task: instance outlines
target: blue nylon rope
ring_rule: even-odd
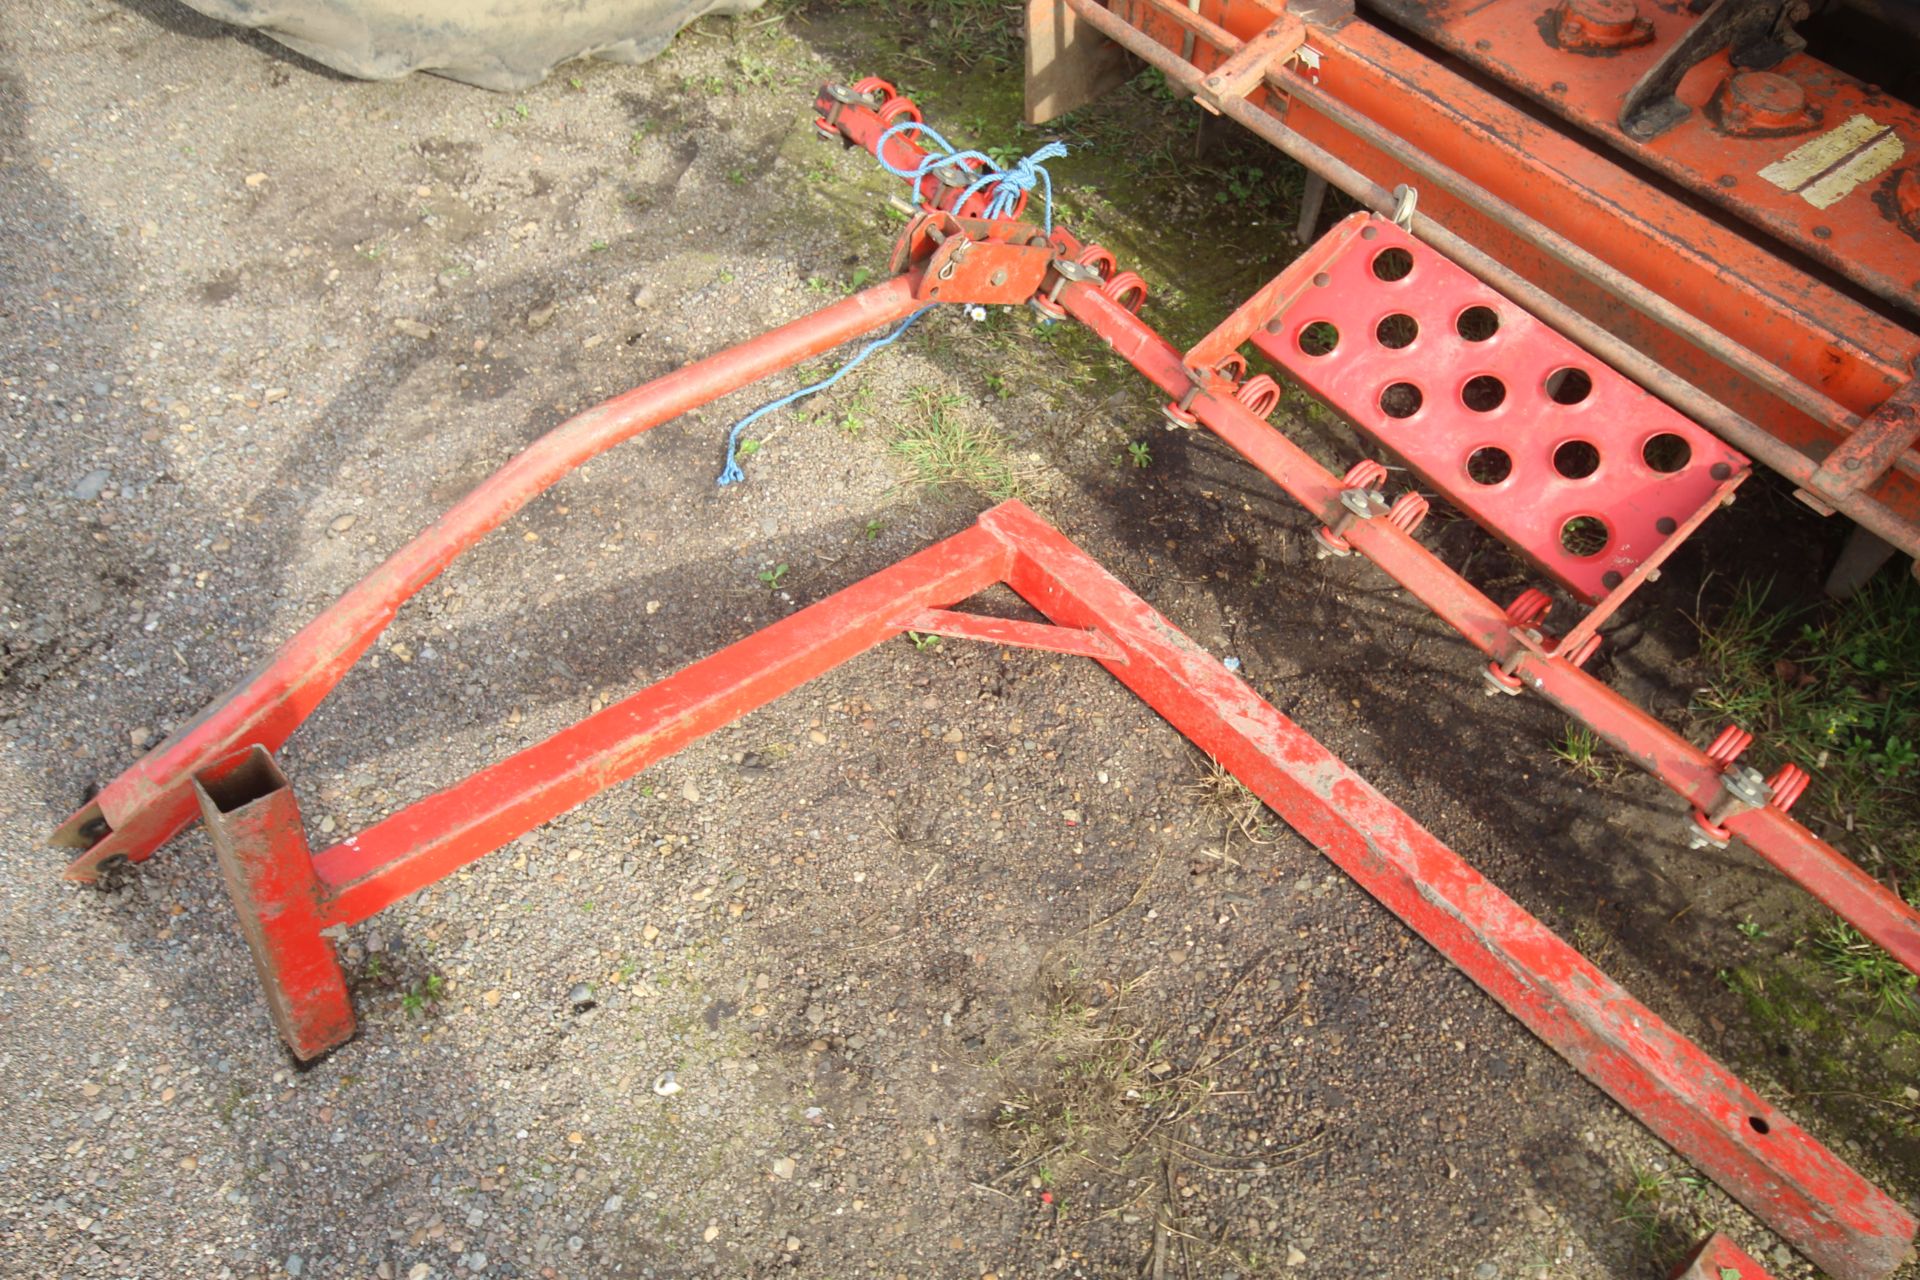
[[[926,175],[946,165],[972,161],[983,167],[952,208],[957,210],[981,190],[993,187],[985,213],[988,218],[1010,218],[1022,194],[1041,186],[1044,229],[1051,235],[1053,190],[1045,162],[1067,156],[1067,148],[1059,142],[1049,142],[1004,170],[979,150],[957,150],[935,130],[921,122],[908,120],[890,127],[876,142],[874,152],[883,169],[912,183],[916,204],[920,199],[919,184]],[[746,479],[737,459],[742,432],[765,415],[832,386],[876,352],[896,342],[936,304],[930,304],[911,314],[893,332],[870,342],[830,376],[763,405],[735,423],[728,433],[725,465],[716,482],[722,488]],[[907,130],[917,131],[946,154],[928,154],[919,165],[910,170],[896,167],[884,158],[885,143]]]
[[[729,432],[726,464],[716,482],[723,487],[745,480],[745,476],[736,459],[738,444],[743,431],[765,415],[810,395],[829,388],[873,354],[897,341],[919,319],[933,309],[936,304],[930,304],[914,312],[889,334],[870,342],[853,357],[828,377],[761,406],[735,424]]]

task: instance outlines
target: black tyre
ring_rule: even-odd
[[[756,9],[763,0],[185,0],[193,9],[217,19],[257,29],[315,61],[359,79],[392,79],[422,70],[494,90],[512,90],[539,82],[555,65],[583,55],[636,64],[659,54],[683,25],[708,13],[735,14]]]

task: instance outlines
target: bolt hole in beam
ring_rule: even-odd
[[[1424,395],[1417,386],[1407,382],[1393,382],[1381,391],[1379,402],[1382,412],[1393,419],[1407,419],[1418,413],[1424,402]]]
[[[1574,367],[1560,368],[1548,376],[1545,383],[1545,390],[1550,400],[1557,404],[1570,406],[1584,402],[1593,390],[1593,380],[1586,371]]]
[[[1419,325],[1412,316],[1402,313],[1395,313],[1382,318],[1376,326],[1375,335],[1381,346],[1393,350],[1405,349],[1415,341],[1419,333]]]
[[[1599,450],[1589,441],[1575,439],[1564,442],[1555,449],[1553,456],[1553,464],[1557,473],[1566,479],[1582,479],[1592,476],[1600,468],[1601,456]]]
[[[1372,271],[1377,278],[1385,282],[1394,282],[1406,279],[1411,274],[1414,264],[1413,256],[1404,248],[1392,247],[1379,252],[1372,260]]]
[[[1570,518],[1562,527],[1560,533],[1560,544],[1569,555],[1584,558],[1596,556],[1605,550],[1611,539],[1611,533],[1603,519],[1593,515],[1581,515]]]
[[[1466,466],[1469,478],[1480,485],[1494,485],[1504,482],[1511,474],[1513,469],[1511,456],[1503,449],[1496,446],[1485,446],[1475,450],[1469,457]]]
[[[1684,470],[1691,460],[1692,454],[1691,446],[1683,437],[1669,433],[1659,433],[1650,437],[1642,447],[1642,459],[1651,470],[1664,474],[1673,474]]]
[[[1503,404],[1507,393],[1505,383],[1496,376],[1483,374],[1472,377],[1463,385],[1461,392],[1462,403],[1470,410],[1482,413],[1490,412]]]
[[[1339,331],[1334,325],[1324,322],[1315,322],[1303,327],[1298,337],[1298,344],[1303,353],[1313,357],[1321,357],[1331,354],[1338,346],[1340,339]]]
[[[1500,329],[1500,318],[1495,309],[1482,305],[1474,305],[1464,309],[1455,319],[1455,330],[1464,341],[1476,343],[1490,340]]]

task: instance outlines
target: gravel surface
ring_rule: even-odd
[[[8,873],[0,879],[0,1275],[30,1277],[1164,1276],[1585,1277],[1656,1275],[1659,1251],[1717,1224],[1793,1278],[1812,1274],[1295,837],[1259,818],[1250,841],[1196,789],[1207,762],[1090,663],[984,647],[887,645],[348,932],[360,1036],[311,1069],[295,1069],[275,1041],[205,837],[196,827],[101,890],[62,883],[45,833],[502,461],[569,412],[815,307],[885,259],[887,187],[864,157],[817,144],[804,106],[819,79],[887,69],[892,41],[830,19],[702,23],[647,67],[585,66],[512,98],[432,79],[354,84],[157,0],[52,0],[0,29],[0,829]],[[1309,524],[1217,445],[1156,430],[1153,399],[1095,352],[1037,352],[1087,376],[997,379],[982,332],[942,314],[748,459],[749,484],[715,489],[726,424],[761,397],[742,395],[605,455],[554,488],[425,591],[281,757],[315,833],[348,832],[972,521],[987,495],[916,486],[888,441],[930,412],[995,435],[1029,502],[1471,859],[1716,1055],[1742,1049],[1739,1003],[1711,978],[1734,923],[1782,892],[1743,855],[1685,855],[1673,806],[1635,779],[1597,794],[1546,756],[1560,723],[1532,700],[1483,700],[1468,650],[1362,565],[1312,559]],[[1017,1106],[1109,1052],[1156,1082],[1105,1130],[1023,1130]],[[1886,1164],[1884,1137],[1782,1103],[1909,1203],[1920,1188]],[[1657,635],[1618,660],[1617,679],[1672,707],[1687,679]],[[1062,1012],[1114,1033],[1091,1059],[1054,1052]],[[1436,546],[1486,553],[1470,526],[1436,521]],[[1329,459],[1350,445],[1305,416],[1291,423]],[[1116,465],[1126,440],[1151,441],[1150,468]]]

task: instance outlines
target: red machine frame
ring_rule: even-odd
[[[1580,1071],[1797,1248],[1841,1280],[1886,1276],[1905,1256],[1917,1225],[1906,1211],[1632,997],[1051,527],[1017,502],[985,512],[976,525],[760,631],[316,854],[310,851],[295,793],[265,747],[253,745],[198,770],[192,784],[277,1026],[296,1056],[310,1059],[345,1041],[355,1030],[350,996],[326,929],[360,922],[722,726],[894,637],[913,630],[1090,657],[1227,770]],[[1048,619],[1050,625],[952,611],[946,607],[1003,582]]]
[[[1096,246],[1013,219],[983,219],[978,203],[920,212],[900,238],[889,281],[633,391],[564,423],[502,469],[283,646],[261,670],[149,753],[60,828],[56,840],[80,849],[67,874],[89,881],[112,859],[143,860],[199,813],[206,822],[279,1030],[297,1056],[310,1059],[351,1036],[355,1023],[328,929],[361,921],[735,718],[908,629],[1081,655],[1099,662],[1601,1088],[1815,1262],[1842,1280],[1887,1276],[1908,1255],[1914,1218],[1631,997],[1026,508],[1006,503],[968,529],[315,854],[309,849],[295,796],[271,755],[315,709],[400,608],[459,553],[585,459],[669,418],[932,303],[1031,303],[1044,314],[1083,322],[1169,396],[1169,417],[1208,428],[1323,521],[1322,545],[1369,557],[1490,659],[1484,675],[1500,691],[1535,690],[1595,730],[1687,800],[1704,839],[1741,839],[1907,965],[1920,971],[1920,915],[1787,815],[1807,778],[1790,767],[1762,788],[1734,763],[1747,735],[1733,729],[1702,752],[1580,669],[1591,647],[1544,634],[1537,600],[1499,607],[1414,540],[1425,499],[1406,494],[1388,507],[1372,470],[1337,478],[1265,421],[1278,389],[1227,360],[1244,336],[1240,312],[1195,351],[1180,353],[1137,317],[1147,285]],[[822,91],[818,123],[825,134],[872,149],[891,122],[918,111],[877,80]],[[948,608],[998,582],[1013,588],[1052,625],[980,617]],[[952,206],[968,183],[941,180],[922,194]],[[1224,81],[1246,81],[1250,59],[1215,72]],[[895,163],[923,153],[896,136]]]
[[[1907,315],[1862,303],[1845,287],[1639,177],[1621,162],[1468,78],[1471,70],[1507,80],[1601,133],[1600,103],[1626,72],[1681,40],[1696,21],[1684,5],[1640,19],[1631,0],[1501,0],[1457,7],[1444,0],[1376,0],[1412,30],[1447,47],[1468,66],[1457,72],[1355,15],[1347,0],[1028,0],[1027,119],[1037,124],[1083,104],[1135,72],[1128,53],[1163,72],[1170,86],[1255,133],[1370,208],[1389,214],[1402,183],[1419,188],[1419,206],[1407,221],[1413,234],[1733,446],[1792,481],[1815,510],[1844,513],[1881,541],[1836,573],[1836,588],[1849,588],[1876,565],[1875,546],[1920,556],[1920,395],[1914,379],[1920,352],[1920,163],[1920,116],[1802,55],[1763,75],[1791,81],[1801,95],[1868,104],[1881,132],[1861,144],[1903,148],[1909,162],[1821,211],[1743,169],[1697,172],[1709,154],[1695,136],[1718,84],[1742,78],[1721,53],[1705,58],[1687,78],[1679,96],[1696,107],[1690,122],[1646,143],[1611,131],[1609,137],[1633,159],[1684,177],[1705,197],[1796,241],[1796,249],[1880,292]],[[1540,23],[1581,4],[1650,24],[1653,42],[1589,56],[1540,43]],[[1742,166],[1782,164],[1808,136],[1763,130],[1731,137]],[[1310,195],[1305,233],[1319,208]]]

